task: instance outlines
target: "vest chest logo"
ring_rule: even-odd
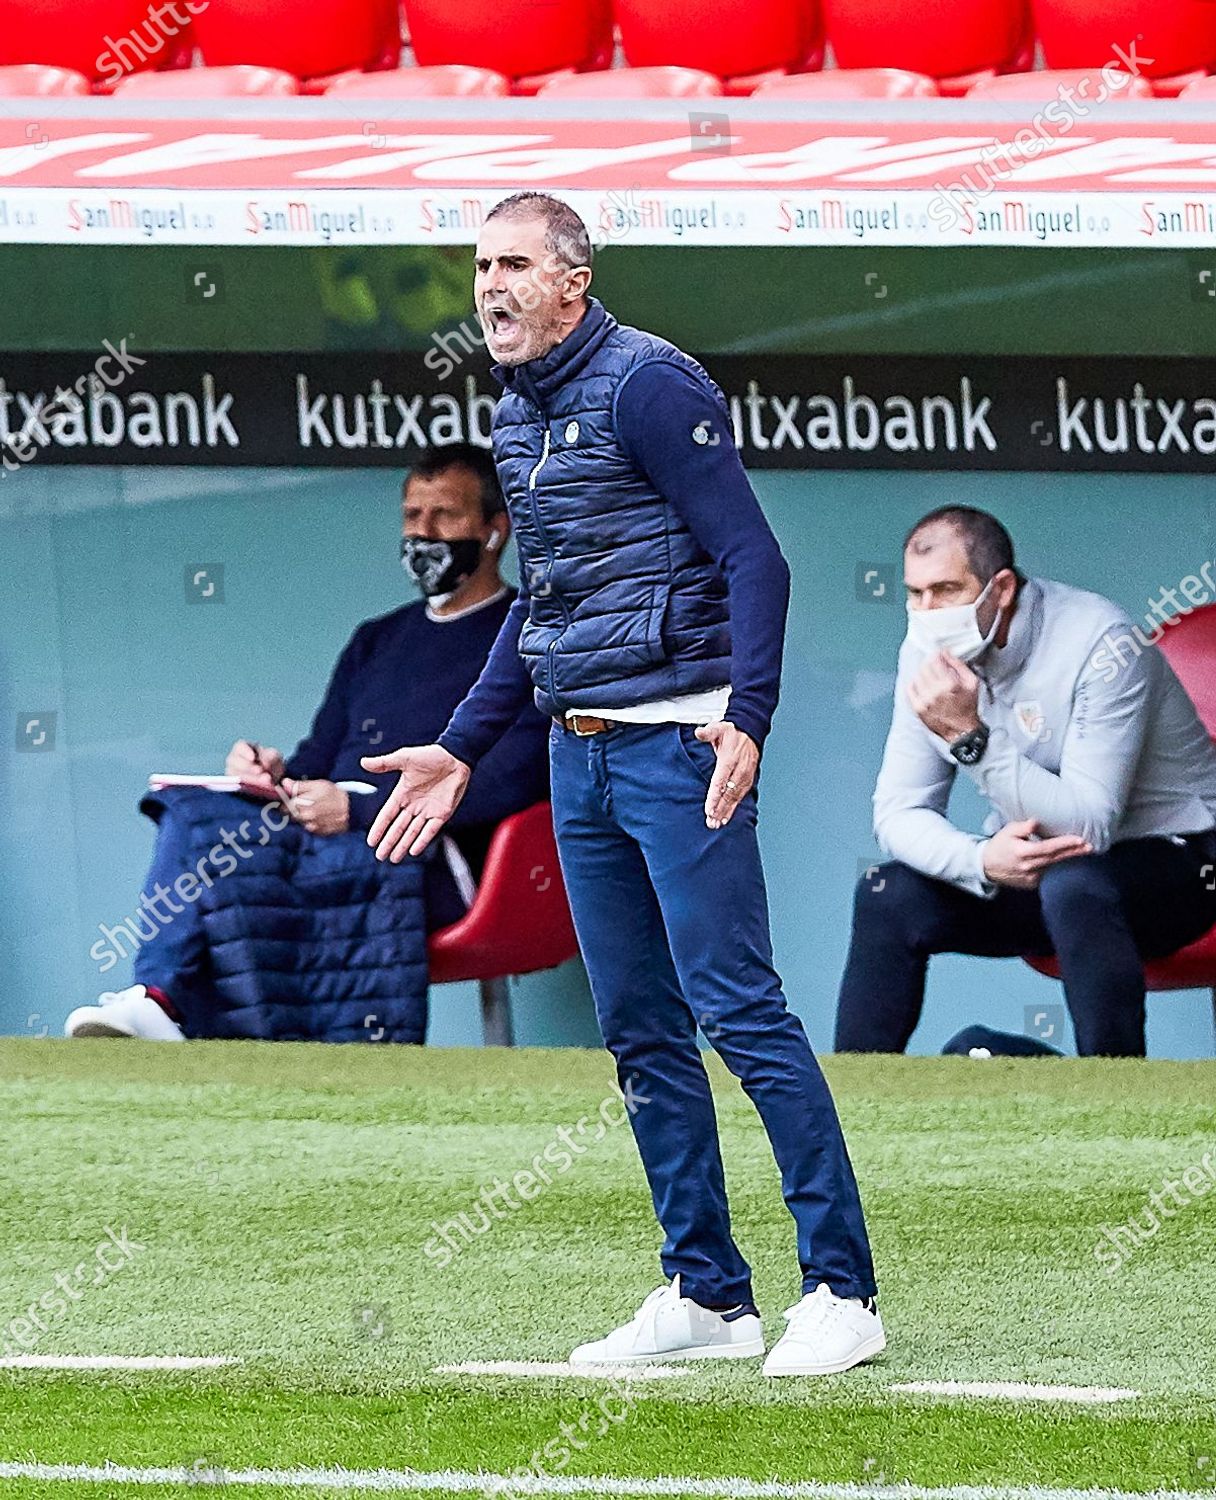
[[[564,431],[564,439],[567,444],[575,444],[578,439],[580,431],[578,420],[571,420],[567,425]]]
[[[702,421],[694,426],[691,433],[693,441],[700,446],[717,446],[720,441],[720,434],[712,430],[709,421]]]
[[[1049,741],[1052,737],[1052,731],[1046,722],[1046,717],[1038,700],[1025,700],[1015,703],[1014,708],[1015,718],[1021,730],[1029,739],[1039,742]]]

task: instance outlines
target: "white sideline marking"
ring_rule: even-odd
[[[67,1370],[185,1370],[223,1367],[240,1363],[239,1359],[229,1356],[86,1356],[24,1354],[0,1358],[0,1368]]]
[[[476,1361],[453,1365],[436,1366],[434,1373],[473,1375],[501,1375],[528,1378],[550,1377],[609,1378],[632,1380],[651,1380],[678,1377],[688,1373],[687,1368],[656,1363],[635,1365],[606,1363],[577,1365],[570,1362],[516,1361]]]
[[[1141,1393],[1132,1389],[1086,1386],[1052,1385],[1017,1382],[997,1382],[922,1381],[890,1385],[889,1389],[894,1392],[1005,1399],[1098,1404],[1138,1398]]]
[[[638,1478],[578,1476],[519,1477],[466,1471],[355,1470],[337,1469],[238,1470],[102,1466],[14,1462],[0,1464],[0,1478],[109,1484],[157,1485],[189,1483],[193,1485],[264,1486],[345,1491],[491,1493],[497,1488],[521,1495],[608,1495],[622,1497],[693,1497],[697,1500],[1211,1500],[1211,1491],[1156,1490],[1147,1492],[1089,1489],[987,1486],[920,1487],[911,1485],[870,1486],[857,1484],[759,1482],[740,1478],[703,1479],[670,1477]]]

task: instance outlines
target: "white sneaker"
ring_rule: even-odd
[[[681,1294],[678,1276],[670,1283],[651,1293],[631,1321],[599,1340],[581,1345],[571,1353],[570,1363],[588,1365],[710,1359],[735,1359],[761,1355],[765,1351],[760,1317],[748,1312],[732,1317],[707,1309]]]
[[[138,984],[118,992],[103,992],[95,1005],[79,1007],[70,1014],[65,1023],[65,1035],[70,1038],[89,1037],[122,1037],[169,1041],[182,1041],[186,1039],[183,1030],[148,993],[144,985]]]
[[[789,1327],[765,1360],[763,1371],[765,1376],[818,1375],[842,1372],[879,1354],[886,1346],[884,1330],[878,1311],[867,1308],[859,1299],[847,1299],[835,1296],[824,1282],[784,1314]]]

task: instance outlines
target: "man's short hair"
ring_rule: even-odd
[[[1001,571],[1008,568],[1021,578],[1015,563],[1013,540],[1005,527],[990,513],[969,506],[949,505],[935,509],[921,518],[912,528],[905,539],[904,549],[927,550],[927,546],[919,549],[916,544],[922,533],[940,524],[948,525],[959,537],[971,571],[983,586]]]
[[[592,247],[586,226],[581,218],[569,204],[549,194],[536,191],[520,191],[498,202],[486,216],[486,222],[499,217],[510,219],[542,219],[546,227],[545,242],[546,250],[567,267],[590,266],[592,262]]]
[[[494,462],[488,450],[468,443],[455,443],[429,449],[409,470],[403,483],[403,493],[411,478],[432,479],[455,467],[462,467],[471,471],[479,481],[481,505],[483,520],[488,522],[505,510],[505,504]]]

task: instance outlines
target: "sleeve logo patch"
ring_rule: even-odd
[[[578,420],[571,420],[567,425],[564,432],[564,436],[566,444],[573,444],[577,442],[580,430]]]
[[[693,427],[691,434],[693,441],[700,446],[717,446],[720,441],[720,434],[712,430],[709,421],[702,421]]]

